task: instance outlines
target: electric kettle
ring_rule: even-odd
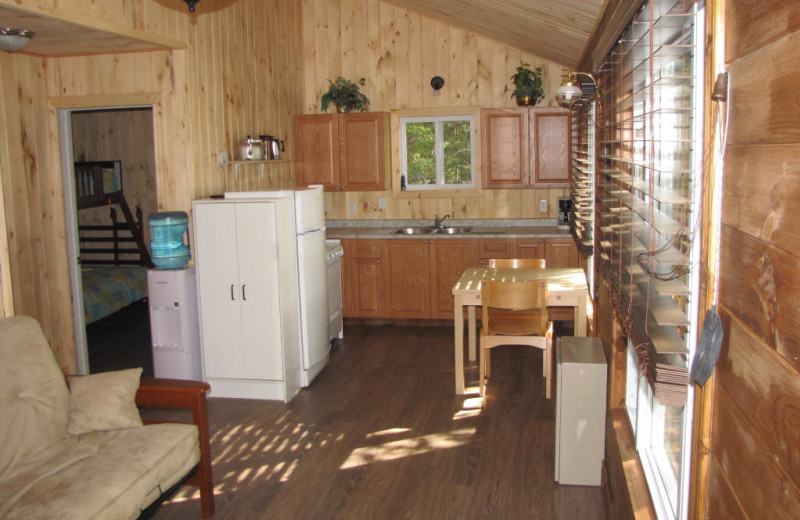
[[[237,160],[263,160],[265,157],[265,142],[261,139],[251,138],[249,135],[246,139],[239,143],[237,150]]]

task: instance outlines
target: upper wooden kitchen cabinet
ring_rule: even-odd
[[[294,117],[295,143],[296,183],[299,187],[321,183],[327,191],[379,191],[387,189],[386,182],[389,167],[388,134],[389,116],[384,112],[348,113],[300,115]]]
[[[570,136],[570,114],[568,110],[557,108],[521,108],[485,109],[481,110],[484,135],[482,142],[483,164],[482,185],[486,189],[563,187],[569,184]]]
[[[384,270],[384,282],[385,296],[384,301],[385,317],[390,318],[418,318],[453,319],[453,304],[452,289],[464,270],[477,265],[477,241],[473,239],[449,239],[395,240],[389,239],[384,241],[383,256],[385,261]]]

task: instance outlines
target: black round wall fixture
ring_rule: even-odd
[[[436,76],[432,78],[430,83],[435,92],[439,90],[443,87],[444,83],[444,79],[440,76]]]

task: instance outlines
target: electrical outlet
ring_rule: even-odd
[[[348,213],[355,213],[356,209],[356,203],[353,201],[349,202],[348,203]]]
[[[384,198],[379,198],[378,201],[378,208],[381,210],[385,210],[386,208],[386,199]]]
[[[541,199],[539,205],[539,211],[545,213],[548,211],[548,201],[545,199]]]

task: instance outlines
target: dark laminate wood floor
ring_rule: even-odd
[[[604,519],[601,488],[561,486],[554,484],[554,399],[545,400],[540,351],[523,347],[501,347],[493,353],[493,376],[483,403],[476,395],[455,396],[451,327],[347,326],[344,343],[333,352],[332,361],[315,382],[286,405],[278,402],[213,398],[209,402],[217,512],[214,518],[235,520],[268,519]],[[153,515],[156,520],[201,518],[194,488],[187,485]],[[466,381],[474,387],[477,383],[477,367],[472,365]]]

